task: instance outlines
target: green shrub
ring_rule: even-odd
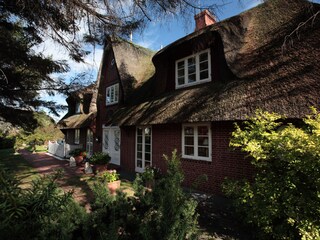
[[[306,117],[303,121],[304,125],[299,128],[291,124],[285,124],[280,120],[284,118],[276,114],[258,111],[255,117],[243,124],[243,129],[236,125],[230,145],[234,147],[239,147],[250,156],[251,162],[257,170],[253,182],[245,181],[228,181],[224,183],[224,190],[226,194],[234,198],[236,208],[247,223],[254,225],[260,230],[261,238],[272,239],[320,239],[320,133],[320,116],[314,108],[311,115]]]
[[[71,239],[76,231],[80,228],[86,217],[85,210],[73,201],[71,192],[63,193],[57,188],[56,180],[61,175],[58,173],[42,177],[32,182],[31,188],[22,190],[19,186],[20,182],[6,170],[0,168],[0,239]]]
[[[111,158],[109,155],[109,154],[102,152],[95,152],[90,158],[90,163],[95,164],[108,164],[110,162]]]
[[[86,236],[90,236],[93,239],[137,239],[146,240],[161,239],[165,240],[188,239],[196,239],[198,231],[197,216],[195,212],[196,202],[187,196],[181,188],[181,184],[183,180],[183,175],[180,166],[180,162],[175,150],[170,158],[166,157],[168,166],[168,170],[162,179],[159,179],[152,191],[146,191],[142,184],[141,178],[139,174],[134,183],[136,191],[134,197],[128,197],[120,191],[115,198],[111,198],[105,186],[98,184],[94,185],[93,190],[95,197],[95,201],[92,205],[92,213],[89,220],[86,225]]]

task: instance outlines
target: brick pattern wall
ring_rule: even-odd
[[[221,194],[221,185],[225,178],[226,177],[233,179],[250,178],[254,171],[249,160],[244,158],[245,155],[238,150],[232,150],[229,146],[229,142],[233,128],[233,122],[215,122],[211,124],[212,136],[212,162],[198,160],[182,159],[182,166],[185,176],[184,186],[191,187],[198,182],[197,189],[203,191],[219,194]],[[166,164],[163,158],[163,153],[170,156],[173,149],[177,149],[178,153],[181,154],[182,128],[182,124],[167,124],[165,125],[158,125],[152,126],[152,165],[159,167],[162,171],[166,171]],[[135,127],[121,128],[121,165],[125,170],[134,171],[135,167]],[[202,174],[207,174],[208,181],[200,181]]]

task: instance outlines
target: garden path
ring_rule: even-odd
[[[58,169],[63,169],[64,171],[63,177],[58,181],[59,186],[65,191],[69,191],[74,190],[73,197],[77,201],[89,211],[90,207],[89,203],[92,199],[92,193],[86,181],[83,179],[84,175],[83,168],[79,167],[70,167],[68,160],[59,160],[51,156],[46,153],[32,153],[26,150],[20,150],[19,153],[36,169],[39,174],[49,174],[53,172]]]

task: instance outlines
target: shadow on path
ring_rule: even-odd
[[[39,174],[48,174],[52,173],[56,170],[63,169],[64,173],[62,179],[59,179],[58,183],[61,188],[65,191],[74,191],[73,195],[74,199],[78,202],[88,210],[90,209],[90,202],[93,198],[92,192],[86,181],[82,180],[84,176],[83,168],[79,167],[70,167],[68,160],[60,160],[53,158],[55,157],[50,156],[45,153],[32,153],[26,150],[20,150],[19,152],[25,160],[31,164],[35,168]]]

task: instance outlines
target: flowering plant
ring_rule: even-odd
[[[108,170],[104,172],[100,175],[100,179],[108,183],[109,183],[119,180],[119,175],[116,170]]]

